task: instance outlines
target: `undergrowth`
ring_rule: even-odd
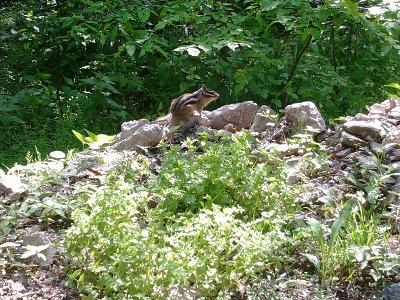
[[[206,139],[188,140],[180,146],[174,146],[167,150],[159,168],[151,172],[151,163],[147,158],[139,156],[137,161],[126,162],[122,167],[110,173],[104,190],[94,195],[73,213],[74,224],[66,233],[65,244],[72,261],[70,277],[89,298],[140,299],[176,299],[182,297],[229,299],[229,297],[250,295],[260,281],[267,280],[269,285],[288,275],[319,282],[322,287],[356,283],[373,286],[379,284],[398,273],[398,253],[387,253],[386,242],[390,235],[389,228],[381,226],[382,215],[377,208],[366,205],[367,194],[363,191],[341,197],[330,196],[331,216],[317,217],[317,206],[307,196],[311,191],[304,189],[304,184],[326,169],[316,167],[323,161],[324,151],[316,151],[316,156],[309,158],[309,176],[296,184],[288,184],[286,163],[274,154],[256,150],[251,136],[245,134],[238,137],[226,138],[220,143],[210,142]],[[301,144],[307,150],[316,146],[311,141],[301,138]],[[264,294],[273,299],[279,297],[271,290]]]

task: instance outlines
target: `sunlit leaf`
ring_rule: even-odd
[[[126,50],[128,54],[128,55],[132,57],[134,55],[136,48],[136,46],[134,45],[126,45]]]

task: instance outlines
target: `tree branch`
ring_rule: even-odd
[[[295,74],[295,72],[300,61],[305,52],[310,44],[312,40],[312,36],[310,33],[307,37],[306,41],[301,50],[297,55],[295,59],[294,63],[292,67],[289,75],[285,85],[287,85],[292,79]]]

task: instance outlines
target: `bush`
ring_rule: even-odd
[[[296,202],[296,196],[301,191],[295,186],[288,187],[279,165],[274,167],[252,162],[251,141],[246,134],[220,144],[197,140],[199,147],[194,146],[195,141],[188,141],[183,148],[187,152],[181,153],[175,148],[167,152],[158,174],[150,176],[146,183],[140,183],[148,167],[148,163],[126,165],[124,170],[110,175],[106,191],[89,202],[90,209],[82,209],[74,215],[75,225],[67,231],[66,242],[69,253],[81,267],[71,276],[83,287],[97,293],[119,297],[145,297],[164,298],[175,293],[198,293],[204,296],[215,296],[230,288],[235,288],[249,278],[281,264],[280,254],[276,252],[286,242],[280,230],[283,225],[290,229],[290,223],[284,222],[301,207]],[[269,211],[269,217],[263,217],[263,210]],[[280,221],[270,217],[279,215]],[[200,147],[204,154],[198,154]]]
[[[59,128],[64,118],[76,120],[75,129],[86,128],[94,132],[113,133],[123,120],[166,112],[171,99],[204,83],[221,93],[218,105],[249,99],[278,108],[293,102],[311,100],[317,103],[328,119],[347,113],[359,112],[365,105],[385,97],[385,84],[400,81],[398,43],[399,38],[398,11],[388,12],[379,17],[368,14],[369,1],[356,4],[350,1],[343,1],[333,4],[329,2],[307,1],[192,1],[101,1],[72,0],[58,4],[42,1],[29,1],[4,8],[0,17],[0,30],[5,33],[0,37],[0,53],[3,58],[0,62],[0,128],[3,153],[14,143],[23,143],[38,131],[45,132],[45,138],[54,135],[50,128]],[[65,136],[57,141],[60,148],[66,148],[72,141],[65,131],[58,130],[56,134]],[[22,131],[26,133],[21,141],[12,137]],[[5,159],[12,161],[21,157],[19,153]]]

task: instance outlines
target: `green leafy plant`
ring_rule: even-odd
[[[388,11],[378,17],[369,13],[370,2],[341,1],[336,3],[308,1],[233,1],[229,2],[204,0],[193,2],[171,1],[164,3],[157,0],[139,1],[134,5],[125,0],[99,2],[75,0],[57,5],[45,2],[27,1],[5,7],[0,17],[0,30],[8,34],[1,35],[1,59],[0,120],[4,137],[0,136],[1,154],[11,163],[22,154],[7,150],[15,143],[26,143],[32,134],[44,152],[48,151],[48,140],[55,140],[66,149],[73,143],[68,133],[73,128],[84,128],[110,134],[125,120],[154,114],[161,106],[165,114],[171,99],[204,83],[221,93],[220,101],[211,107],[252,98],[260,104],[268,104],[278,109],[290,103],[313,99],[328,117],[333,118],[339,115],[358,112],[366,105],[382,99],[391,83],[399,81],[399,48],[398,11]],[[66,119],[74,125],[65,126]],[[42,134],[39,140],[36,135],[39,130]],[[14,138],[17,132],[21,138]]]
[[[97,134],[97,135],[85,129],[85,130],[88,135],[87,137],[84,136],[80,133],[74,130],[72,130],[73,133],[77,139],[81,142],[83,146],[87,144],[88,145],[93,149],[97,149],[103,145],[106,144],[114,142],[115,136],[111,136],[103,134]]]

